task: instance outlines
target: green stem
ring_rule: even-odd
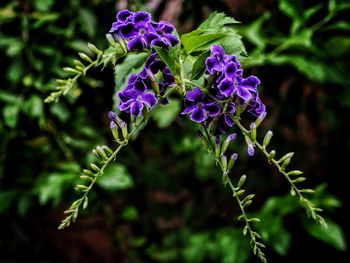
[[[65,218],[62,222],[58,228],[61,229],[68,227],[70,225],[71,221],[75,221],[78,215],[79,210],[81,206],[85,201],[90,191],[97,181],[104,173],[104,171],[109,164],[116,159],[117,154],[128,144],[128,140],[124,140],[110,156],[105,160],[103,165],[100,169],[100,170],[93,179],[90,183],[89,186],[83,189],[84,193],[82,197],[75,201],[71,206],[66,212],[70,214],[70,215]],[[134,138],[132,137],[147,123],[148,119],[144,118],[140,123],[136,125],[134,129],[130,132],[128,136],[129,140]]]
[[[321,225],[326,226],[328,226],[327,225],[323,217],[318,214],[317,212],[322,211],[322,210],[316,207],[311,201],[304,197],[304,196],[301,191],[295,184],[288,174],[287,174],[279,163],[278,161],[273,158],[271,160],[270,156],[265,147],[255,140],[252,140],[253,144],[266,156],[269,161],[269,163],[272,163],[285,178],[289,183],[291,186],[292,192],[296,194],[299,198],[299,201],[306,206],[307,211],[315,221]],[[237,116],[233,118],[235,122],[243,134],[249,137],[250,139],[250,132],[239,122],[240,118]]]
[[[227,172],[223,166],[220,159],[219,158],[215,158],[216,162],[219,166],[222,172],[225,179],[225,182],[227,182],[240,209],[242,217],[244,220],[245,224],[245,228],[249,234],[251,240],[251,244],[254,249],[254,254],[258,256],[261,261],[265,263],[267,262],[267,260],[264,253],[263,252],[260,247],[264,247],[265,246],[261,243],[257,242],[256,239],[257,237],[261,238],[260,237],[257,233],[258,232],[253,231],[248,217],[246,213],[239,194],[238,195],[239,188],[235,188],[232,182],[229,177]],[[215,152],[215,147],[213,144],[212,140],[210,139],[210,135],[208,129],[203,125],[202,125],[204,132],[204,134],[207,140],[212,152]]]

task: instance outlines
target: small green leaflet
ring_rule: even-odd
[[[166,64],[174,75],[179,75],[180,70],[179,63],[179,54],[177,54],[177,49],[175,48],[170,49],[170,50],[155,46],[154,48],[163,62],[167,63]]]
[[[197,59],[193,65],[192,72],[192,79],[196,80],[200,78],[200,76],[204,73],[205,67],[205,63],[206,59],[210,56],[210,51],[206,51],[199,55]]]
[[[198,28],[199,29],[205,29],[219,27],[231,24],[236,24],[241,22],[235,20],[234,18],[226,16],[224,13],[213,12]]]

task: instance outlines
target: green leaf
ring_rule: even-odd
[[[1,214],[6,211],[11,207],[11,205],[19,193],[18,192],[14,190],[9,190],[11,191],[1,191],[0,194],[0,214]]]
[[[180,68],[179,63],[179,58],[177,53],[176,55],[174,49],[170,49],[170,50],[155,46],[154,48],[162,61],[168,66],[171,71],[175,76],[179,75]]]
[[[34,0],[33,3],[35,8],[40,11],[46,12],[50,10],[55,1],[53,0]]]
[[[105,171],[103,175],[97,180],[97,184],[102,188],[105,190],[109,191],[113,191],[125,189],[132,188],[134,184],[132,178],[128,172],[125,166],[121,164],[115,164],[110,166],[105,170]]]
[[[181,102],[178,100],[173,99],[175,100],[169,100],[169,104],[167,105],[161,105],[157,108],[153,114],[153,118],[157,124],[158,128],[164,128],[169,126],[176,118],[180,112],[181,110]]]
[[[234,18],[226,16],[226,14],[224,13],[219,13],[215,11],[216,12],[211,13],[210,16],[197,28],[199,29],[218,28],[227,25],[232,24],[236,24],[241,22],[236,21]]]
[[[36,95],[33,95],[24,103],[23,108],[23,112],[27,114],[29,116],[33,118],[42,116],[43,114],[43,101],[40,97]]]
[[[126,81],[135,68],[136,69],[137,69],[141,67],[149,56],[149,54],[147,53],[140,53],[136,54],[128,54],[124,60],[119,64],[115,66],[114,71],[116,89],[119,90],[125,87]]]
[[[1,101],[8,104],[14,104],[19,102],[20,98],[21,97],[19,97],[13,93],[9,91],[5,90],[0,90],[0,101]]]
[[[335,36],[331,38],[325,43],[325,51],[327,55],[335,57],[342,56],[350,52],[350,37],[340,36]]]
[[[91,10],[84,8],[79,8],[79,19],[82,32],[84,32],[91,38],[95,36],[96,34],[96,30],[97,20],[95,15]]]
[[[257,46],[259,49],[264,50],[266,45],[267,45],[267,39],[263,34],[263,26],[265,22],[266,21],[271,17],[271,13],[267,12],[266,12],[257,19],[255,20],[251,23],[247,25],[243,26],[239,26],[237,29],[240,34],[241,34],[249,41],[253,44]]]
[[[206,59],[210,56],[210,51],[206,51],[204,52],[198,56],[197,60],[194,63],[192,69],[192,74],[191,78],[195,80],[199,79],[204,72],[205,70],[205,63]]]
[[[187,54],[191,54],[193,52],[202,50],[207,48],[208,44],[209,43],[220,38],[224,37],[226,35],[223,33],[214,33],[203,30],[195,30],[188,34],[182,35],[181,39],[184,49]]]
[[[136,221],[138,217],[138,213],[137,209],[133,206],[128,206],[121,212],[120,216],[123,220],[130,221]]]
[[[12,104],[10,105],[5,105],[2,111],[3,116],[5,124],[10,127],[13,128],[17,125],[18,120],[20,111],[20,104]]]
[[[283,223],[282,217],[278,215],[274,214],[265,214],[261,216],[261,222],[255,226],[261,234],[263,239],[267,240],[268,242],[277,253],[281,255],[287,255],[291,244],[291,235],[286,228]]]
[[[327,64],[323,63],[318,60],[309,59],[305,57],[297,55],[281,55],[274,57],[270,57],[266,60],[273,65],[284,65],[288,64],[293,66],[301,73],[311,80],[316,81],[322,83],[332,83],[342,85],[345,83],[343,75],[335,68]]]
[[[326,219],[327,224],[328,228],[323,227],[309,220],[304,222],[304,226],[308,233],[315,238],[324,242],[328,244],[341,251],[345,251],[347,248],[347,246],[345,238],[343,231],[339,225],[329,219]]]
[[[292,0],[279,0],[279,9],[287,16],[292,19],[292,23],[291,32],[294,33],[298,31],[303,25],[304,21],[303,12],[302,13],[303,8],[298,1]]]
[[[63,191],[71,185],[76,178],[78,174],[70,172],[68,170],[64,172],[57,172],[42,176],[38,181],[35,187],[34,192],[38,194],[40,204],[43,205],[47,204],[51,200],[55,206],[60,202],[63,194]]]
[[[118,59],[124,56],[125,55],[125,51],[123,49],[120,45],[121,44],[116,44],[116,46],[114,47],[110,46],[105,50],[104,50],[101,61],[101,64],[103,64],[103,68],[105,68],[108,64],[112,64],[115,65]]]

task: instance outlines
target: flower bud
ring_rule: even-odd
[[[250,125],[250,136],[252,141],[255,141],[256,140],[257,132],[257,127],[255,123],[253,121]]]
[[[247,136],[245,136],[245,138],[247,146],[247,150],[248,156],[253,156],[255,152],[253,143],[252,143],[251,139]]]
[[[263,147],[267,147],[270,142],[273,135],[273,132],[269,130],[266,134],[263,141]]]
[[[231,170],[234,164],[238,157],[238,155],[239,154],[236,153],[232,154],[230,159],[228,163],[228,170]]]
[[[228,166],[227,157],[225,155],[221,155],[221,159],[220,157],[221,161],[221,163],[223,171],[225,171],[226,173],[227,169],[227,164]]]
[[[119,141],[119,135],[118,128],[117,124],[113,121],[111,121],[110,124],[110,128],[112,132],[112,134],[115,140],[118,141]]]
[[[220,136],[216,136],[215,139],[215,156],[217,160],[219,158],[221,153],[220,152],[221,146],[220,148],[221,144],[221,141]]]
[[[111,34],[106,34],[106,38],[109,43],[112,47],[115,47],[116,46],[116,42],[114,38]]]
[[[265,118],[267,114],[268,113],[264,112],[263,113],[259,115],[255,122],[256,127],[258,127]]]
[[[229,145],[231,141],[232,141],[236,140],[237,136],[237,134],[235,133],[231,134],[230,134],[223,143],[221,149],[221,153],[224,154],[228,148]]]

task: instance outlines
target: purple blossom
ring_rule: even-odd
[[[216,103],[208,99],[206,95],[197,87],[196,86],[193,90],[186,93],[186,97],[185,104],[186,102],[186,107],[182,114],[191,114],[190,119],[195,122],[200,123],[204,121],[209,117],[215,117],[219,115],[221,111],[221,110],[220,106]]]
[[[134,88],[127,88],[122,91],[118,92],[118,96],[120,99],[120,104],[119,109],[122,111],[129,112],[133,116],[138,116],[142,115],[142,111],[145,107],[149,109],[150,110],[156,105],[158,101],[156,97],[153,93],[144,91],[141,91]]]
[[[151,16],[149,13],[143,11],[137,12],[132,12],[128,10],[122,10],[116,14],[117,21],[113,23],[111,28],[109,32],[113,34],[116,38],[121,38],[125,39],[128,43],[128,50],[130,51],[134,50],[139,51],[150,48],[154,46],[159,46],[165,48],[172,47],[179,43],[179,39],[171,33],[175,30],[174,26],[167,22],[163,21],[159,22],[159,23],[152,21]]]
[[[210,96],[204,95],[202,91],[198,88],[187,92],[185,102],[186,107],[183,114],[191,114],[191,120],[197,122],[203,122],[207,127],[211,127],[211,132],[215,135],[225,134],[234,125],[234,121],[232,115],[236,112],[236,108],[243,106],[247,111],[255,116],[259,116],[265,112],[265,106],[261,101],[259,97],[257,88],[261,81],[256,76],[243,77],[243,71],[237,57],[233,55],[228,56],[222,47],[214,44],[211,48],[211,54],[206,60],[206,69],[205,73],[212,84],[207,88]],[[213,114],[207,109],[207,105],[214,105],[225,111],[221,110]],[[248,151],[252,152],[251,147]]]
[[[144,67],[140,73],[131,75],[128,80],[126,88],[118,92],[118,96],[120,100],[119,109],[131,114],[133,116],[141,116],[144,109],[151,111],[158,102],[156,94],[160,96],[164,96],[167,89],[175,84],[175,79],[168,67],[160,60],[158,58],[156,53],[154,53],[146,60]],[[159,73],[164,79],[158,83],[154,76]],[[159,97],[162,104],[167,104],[166,98]]]

